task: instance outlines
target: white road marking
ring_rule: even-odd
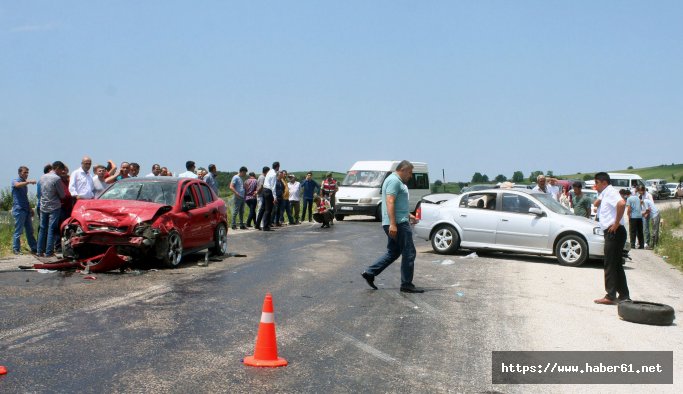
[[[380,359],[388,363],[397,364],[398,360],[391,356],[381,351],[370,345],[350,336],[340,332],[336,333],[340,338],[363,351]]]

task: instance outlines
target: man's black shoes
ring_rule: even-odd
[[[379,288],[374,284],[374,275],[371,274],[367,272],[364,272],[361,274],[364,279],[365,279],[369,286],[376,290]]]
[[[418,288],[413,285],[409,285],[411,286],[401,286],[400,290],[401,292],[414,293],[424,293],[424,289],[422,289]]]

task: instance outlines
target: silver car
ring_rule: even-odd
[[[573,266],[581,266],[589,257],[603,258],[604,240],[597,222],[583,217],[574,216],[571,211],[554,200],[550,195],[529,190],[511,189],[490,189],[464,193],[439,204],[435,204],[423,199],[417,213],[419,221],[414,228],[417,237],[430,241],[435,252],[442,254],[452,253],[461,248],[473,250],[491,250],[541,255],[555,255],[560,265]]]

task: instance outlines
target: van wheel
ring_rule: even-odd
[[[336,220],[339,221],[343,221],[344,219],[344,215],[338,214],[336,214],[335,217]]]
[[[662,304],[642,301],[626,301],[618,304],[618,315],[624,320],[636,323],[654,325],[671,325],[675,318],[675,314],[674,310],[671,306]]]
[[[377,206],[375,214],[375,221],[382,221],[382,212],[381,203]]]
[[[559,242],[557,242],[555,249],[556,257],[560,265],[576,267],[582,265],[587,260],[588,254],[588,250],[586,242],[580,237],[576,235],[568,235],[561,238]]]
[[[459,248],[460,240],[457,231],[452,226],[445,224],[437,226],[432,235],[431,240],[433,250],[439,254],[452,254]]]

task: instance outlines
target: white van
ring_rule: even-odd
[[[636,174],[624,173],[608,173],[609,177],[610,175],[611,185],[618,190],[625,189],[629,189],[635,186],[644,186],[643,182],[642,177]]]
[[[342,221],[346,215],[365,215],[374,216],[376,220],[381,220],[381,189],[384,179],[395,170],[400,161],[358,161],[349,169],[345,178],[340,184],[335,200],[335,218]],[[422,197],[430,193],[429,185],[428,164],[421,162],[411,162],[414,166],[412,179],[407,183],[410,199],[410,207],[414,210]]]

